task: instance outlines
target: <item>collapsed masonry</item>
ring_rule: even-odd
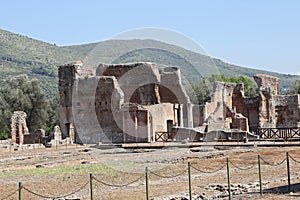
[[[160,69],[154,63],[139,63],[119,65],[108,65],[102,64],[97,68],[95,76],[85,76],[80,63],[72,63],[59,67],[60,114],[61,129],[64,136],[68,136],[74,132],[76,142],[87,143],[110,142],[122,143],[123,142],[149,142],[153,141],[157,132],[166,132],[168,128],[173,126],[188,127],[193,127],[192,112],[190,100],[181,84],[180,70],[175,67],[167,67]]]
[[[214,87],[214,91],[213,102],[207,103],[203,106],[199,106],[200,114],[200,125],[207,123],[208,127],[208,131],[211,130],[226,128],[224,129],[240,129],[246,131],[254,132],[259,128],[291,128],[300,127],[300,95],[278,95],[278,89],[279,87],[278,78],[263,74],[259,74],[253,77],[259,88],[259,96],[250,98],[244,96],[244,90],[242,84],[215,82]]]
[[[29,132],[26,123],[26,119],[27,115],[25,112],[21,111],[15,111],[11,117],[11,143],[14,144],[23,144],[24,142],[24,135],[29,135]]]
[[[182,139],[199,140],[217,130],[223,131],[219,137],[228,138],[225,130],[236,133],[239,138],[260,127],[292,127],[299,126],[300,104],[299,95],[289,96],[278,95],[278,79],[267,75],[258,75],[254,77],[259,86],[260,96],[253,98],[245,98],[242,84],[216,82],[214,86],[214,94],[213,101],[204,105],[192,105],[181,82],[181,75],[178,67],[168,67],[158,68],[156,64],[150,63],[115,64],[100,64],[95,72],[85,72],[81,62],[74,62],[59,67],[60,116],[60,124],[63,137],[69,137],[79,143],[113,143],[136,142],[149,142],[170,139],[184,140]]]
[[[14,112],[11,117],[11,144],[16,144],[21,145],[26,144],[43,143],[43,142],[45,139],[45,132],[43,129],[39,129],[32,133],[29,133],[28,128],[26,122],[27,114],[23,111],[14,111]]]

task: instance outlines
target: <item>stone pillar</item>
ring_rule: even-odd
[[[178,104],[174,104],[173,107],[173,115],[174,113],[173,121],[175,126],[178,126],[178,120],[177,113],[177,109],[176,105]]]
[[[137,111],[136,110],[132,111],[134,112],[134,132],[135,142],[138,142],[138,126]]]
[[[205,122],[207,119],[207,103],[206,101],[203,107],[203,114],[202,112],[203,116],[203,121]]]
[[[75,132],[73,123],[70,123],[70,128],[69,132],[70,142],[72,145],[74,143],[76,138],[75,137]]]
[[[178,107],[178,126],[180,127],[184,127],[183,114],[183,104],[179,104]]]
[[[150,128],[151,130],[150,119],[150,113],[148,109],[147,111],[147,122],[146,126],[147,128],[147,142],[151,142],[151,131]]]
[[[27,116],[25,112],[21,111],[15,111],[11,117],[11,134],[12,144],[17,144],[15,143],[23,144],[24,142],[24,135],[28,135],[29,134],[28,129],[26,123],[26,118]],[[17,139],[18,137],[18,141]]]
[[[122,124],[123,130],[122,128],[123,139],[123,143],[125,143],[127,139],[126,138],[127,131],[125,130],[127,130],[126,123],[127,119],[125,117],[125,111],[122,111],[122,120],[123,126]]]
[[[187,112],[188,124],[188,128],[193,128],[193,104],[189,103],[187,105]]]
[[[54,140],[56,140],[60,142],[62,139],[62,134],[59,126],[57,124],[54,128]]]
[[[278,78],[276,77],[271,76],[263,74],[259,74],[255,76],[254,77],[254,81],[255,80],[259,88],[260,99],[259,112],[259,127],[264,127],[275,128],[276,126],[276,114],[275,107],[273,104],[273,96],[278,94],[279,83],[278,82]]]
[[[23,127],[21,123],[20,122],[19,120],[18,126],[18,130],[17,131],[19,138],[19,143],[21,146],[24,142]]]
[[[12,116],[11,121],[11,142],[12,144],[16,144],[16,133],[17,135],[16,131],[16,127],[15,120]]]

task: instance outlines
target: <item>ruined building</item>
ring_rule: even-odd
[[[45,138],[46,140],[45,132],[43,129],[39,129],[34,131],[33,133],[29,133],[29,131],[26,122],[27,114],[23,111],[14,111],[14,112],[11,117],[11,144],[15,145],[16,144],[21,145],[25,144],[44,143]]]
[[[214,87],[214,94],[212,103],[207,103],[203,106],[200,106],[200,117],[201,115],[200,125],[206,122],[210,130],[225,128],[226,129],[240,129],[246,131],[254,132],[259,128],[293,128],[300,127],[300,95],[278,95],[279,85],[278,78],[263,74],[259,74],[253,77],[259,88],[259,96],[250,98],[244,96],[243,84],[215,82]]]
[[[164,141],[168,139],[175,140],[187,139],[192,140],[200,140],[208,134],[217,130],[248,133],[262,127],[299,127],[300,103],[300,95],[286,96],[278,95],[278,79],[267,75],[258,75],[254,77],[259,87],[260,96],[253,98],[244,97],[243,84],[215,82],[213,101],[202,105],[192,105],[181,82],[181,75],[178,67],[166,67],[158,68],[156,64],[152,63],[110,64],[100,64],[95,72],[85,72],[81,62],[67,64],[59,67],[60,116],[60,124],[63,137],[69,136],[73,140],[79,143],[108,143],[141,142]]]
[[[63,65],[59,67],[60,116],[61,129],[64,136],[68,136],[74,132],[76,142],[88,143],[109,142],[148,142],[153,141],[157,132],[165,132],[173,126],[189,127],[193,127],[192,112],[192,107],[189,98],[181,84],[180,70],[175,67],[167,67],[160,69],[154,63],[141,63],[113,65],[108,65],[102,64],[97,68],[95,76],[85,76],[81,69],[81,64],[77,63]]]
[[[11,143],[14,144],[23,144],[24,142],[24,135],[29,135],[29,132],[26,123],[26,119],[27,115],[25,112],[21,111],[15,111],[11,117]]]

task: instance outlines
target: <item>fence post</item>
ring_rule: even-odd
[[[288,182],[288,191],[290,194],[291,190],[291,186],[290,173],[289,158],[289,154],[290,153],[286,152],[287,167]]]
[[[261,197],[263,195],[262,184],[261,168],[260,157],[260,155],[258,155],[258,163],[259,175],[259,179],[260,193]]]
[[[93,175],[94,174],[90,173],[90,199],[93,200]]]
[[[148,180],[149,182],[148,178],[149,180],[148,167],[146,167],[145,170],[146,185],[146,200],[149,200],[149,187]]]
[[[192,163],[188,162],[188,172],[189,186],[189,200],[192,200],[192,190],[191,175],[191,168],[190,170],[191,166],[191,164]]]
[[[229,163],[229,159],[227,156],[227,174],[228,182],[228,186],[229,200],[231,200],[231,187],[230,184],[231,186],[230,181],[230,168]]]
[[[22,186],[23,188],[22,182],[19,182],[19,200],[22,200]]]

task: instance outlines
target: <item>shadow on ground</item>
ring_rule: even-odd
[[[285,194],[289,193],[288,185],[285,185],[281,186],[265,189],[262,191],[265,193],[270,193],[281,194]],[[294,183],[296,184],[291,184],[290,187],[290,191],[294,193],[300,192],[300,183]],[[296,196],[300,197],[300,193],[299,195]],[[294,194],[293,196],[295,196]]]

